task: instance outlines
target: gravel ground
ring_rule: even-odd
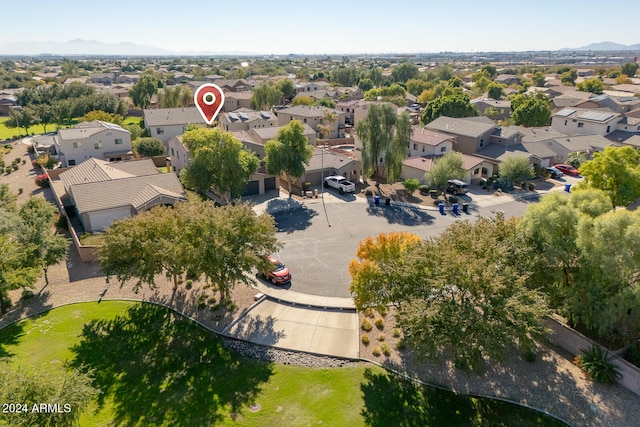
[[[605,386],[585,380],[577,367],[572,364],[572,355],[547,346],[539,346],[537,362],[525,362],[515,354],[499,366],[491,366],[481,375],[468,375],[452,366],[451,362],[433,363],[418,362],[410,352],[397,352],[395,346],[393,312],[384,317],[384,327],[379,331],[375,326],[367,334],[371,341],[369,345],[360,344],[360,357],[426,382],[459,392],[499,397],[531,406],[560,417],[575,426],[640,426],[640,397],[620,386]],[[131,282],[121,286],[112,282],[107,284],[95,265],[81,263],[75,250],[71,248],[68,262],[49,268],[49,285],[45,286],[42,278],[35,287],[36,295],[28,300],[20,300],[20,291],[9,292],[14,305],[8,314],[0,318],[0,328],[19,319],[46,311],[52,308],[71,303],[116,299],[132,299],[162,304],[186,315],[212,331],[220,332],[254,303],[254,295],[259,292],[249,286],[237,285],[231,295],[236,306],[231,312],[221,308],[213,312],[209,307],[199,308],[199,302],[217,296],[211,289],[203,289],[203,283],[195,283],[189,291],[183,284],[174,292],[172,283],[164,277],[158,279],[156,289],[142,288],[136,293]],[[362,363],[269,348],[225,338],[225,344],[245,355],[278,363],[302,365],[316,368],[350,366]],[[12,174],[0,176],[0,183],[8,183],[13,192],[24,189],[17,202],[22,203],[30,196],[47,197],[47,193],[37,188],[34,182],[36,172],[31,167],[25,145],[18,144],[6,157],[8,165],[17,156],[28,161]],[[380,334],[384,334],[384,340],[392,351],[389,356],[374,356],[372,350],[382,342],[377,340]],[[381,316],[377,315],[370,322]]]

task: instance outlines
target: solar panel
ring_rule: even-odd
[[[589,111],[585,111],[577,116],[577,118],[588,120],[597,121],[602,121],[602,122],[606,121],[611,118],[614,117],[615,114],[603,112]]]
[[[239,115],[242,120],[248,120],[249,118],[246,113],[242,112],[240,112]]]
[[[270,115],[267,112],[263,111],[261,113],[262,118],[265,119],[270,119]]]
[[[558,116],[565,117],[567,117],[576,112],[577,110],[569,108],[565,108],[555,114]]]
[[[229,113],[229,118],[230,116],[231,120],[236,121],[240,119],[238,117],[237,114],[233,113]]]

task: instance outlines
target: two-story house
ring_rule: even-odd
[[[595,109],[583,109],[570,107],[572,108],[565,108],[555,113],[552,117],[551,126],[553,129],[566,135],[606,135],[617,129],[617,123],[620,119],[620,115],[607,108]]]
[[[287,124],[293,120],[298,120],[304,124],[308,124],[311,128],[315,130],[318,138],[323,138],[320,125],[324,126],[329,129],[328,139],[345,138],[345,113],[337,110],[319,106],[306,106],[300,105],[279,110],[276,112],[278,119],[278,124],[282,126]],[[326,123],[326,119],[327,115],[332,113],[337,117],[333,121]]]
[[[240,109],[251,109],[251,103],[253,92],[251,91],[244,91],[240,92],[225,92],[225,101],[222,110],[224,112],[231,112]]]
[[[484,97],[480,97],[470,101],[471,104],[476,106],[476,107],[481,114],[485,114],[485,112],[489,109],[488,113],[490,112],[491,114],[486,114],[488,116],[494,120],[503,120],[508,118],[511,114],[511,101],[507,100],[496,100],[492,98]]]
[[[489,143],[492,135],[497,132],[499,128],[491,119],[482,116],[478,117],[456,118],[441,116],[426,125],[425,128],[435,131],[449,134],[455,136],[454,150],[462,153],[471,155]]]
[[[452,151],[455,140],[455,137],[451,135],[426,129],[420,126],[414,125],[412,128],[412,133],[408,142],[407,157],[426,156],[441,156]]]
[[[175,136],[182,135],[189,124],[197,124],[206,125],[206,123],[196,107],[185,107],[183,108],[143,109],[143,114],[144,126],[150,136],[162,140],[166,145],[169,140]]]
[[[110,161],[119,161],[133,158],[131,136],[129,131],[116,124],[100,121],[78,123],[73,128],[59,129],[57,134],[53,138],[56,151],[63,166],[74,166],[92,158]]]

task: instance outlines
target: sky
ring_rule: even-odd
[[[240,52],[264,54],[327,54],[508,51],[551,50],[580,47],[597,42],[610,41],[627,45],[640,43],[640,32],[633,19],[639,10],[637,0],[617,0],[613,10],[604,3],[600,12],[595,5],[575,0],[511,0],[459,1],[405,0],[382,1],[332,0],[315,1],[267,0],[181,0],[177,1],[143,0],[78,1],[74,0],[23,0],[3,3],[0,47],[16,42],[66,42],[76,39],[93,40],[105,43],[127,42],[166,49],[177,52]]]

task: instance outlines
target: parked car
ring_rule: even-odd
[[[454,194],[461,195],[466,194],[468,191],[468,185],[466,182],[458,180],[448,180],[447,187],[447,191]]]
[[[555,167],[548,167],[547,166],[546,171],[551,177],[552,178],[559,178],[563,176],[565,174],[557,168]]]
[[[563,174],[571,176],[578,176],[580,175],[579,170],[570,165],[566,164],[557,164],[553,167],[561,171]]]
[[[292,277],[290,271],[285,265],[275,258],[271,256],[266,257],[269,267],[265,271],[261,271],[257,274],[275,285],[283,285],[290,282]]]
[[[340,194],[348,193],[355,191],[355,184],[349,181],[343,176],[335,175],[337,176],[329,176],[324,179],[324,186],[334,188],[338,190]]]

